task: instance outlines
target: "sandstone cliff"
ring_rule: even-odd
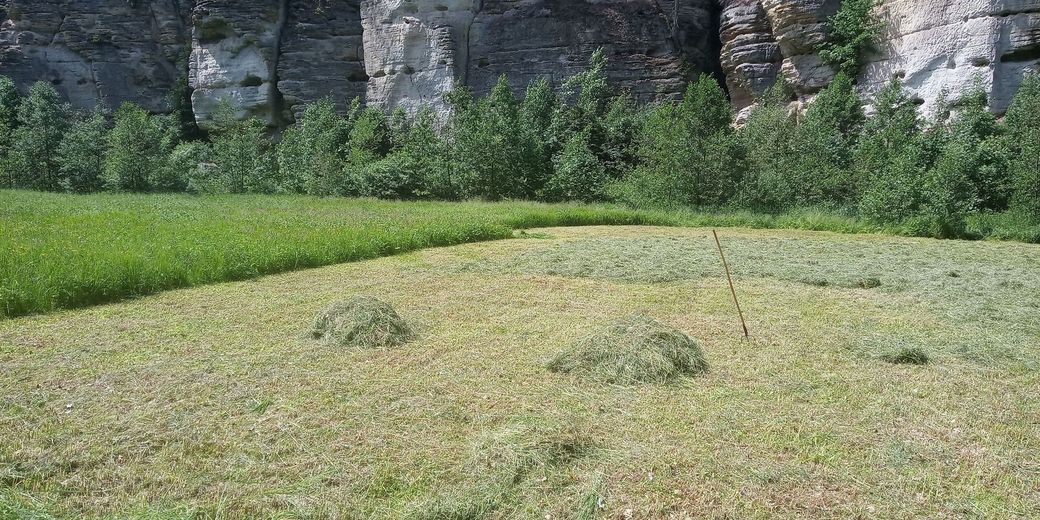
[[[841,0],[613,0],[0,0],[0,72],[25,87],[38,79],[51,82],[78,107],[115,106],[128,99],[156,112],[168,109],[168,95],[176,83],[186,80],[192,89],[192,104],[198,119],[205,124],[221,100],[231,99],[244,115],[258,116],[277,126],[293,121],[305,103],[329,95],[342,106],[354,99],[413,109],[426,102],[442,107],[441,95],[457,80],[485,93],[504,72],[518,91],[534,78],[545,77],[557,84],[583,67],[591,51],[603,46],[610,60],[610,77],[644,101],[676,96],[693,73],[703,71],[723,76],[736,109],[742,108],[782,77],[805,99],[830,82],[834,74],[815,51],[827,35],[826,19],[838,9]],[[1025,72],[1040,63],[1040,0],[884,0],[877,13],[886,21],[883,41],[858,82],[865,93],[873,92],[893,76],[899,76],[927,108],[947,89],[951,98],[977,82],[991,93],[994,110],[1003,111]]]

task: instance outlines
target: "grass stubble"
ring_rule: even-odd
[[[694,228],[595,228],[538,230],[539,238],[413,252],[383,259],[169,292],[108,306],[0,321],[0,511],[47,512],[57,517],[242,518],[264,516],[366,518],[583,518],[1022,517],[1040,516],[1038,361],[1040,273],[1036,246],[790,232],[731,230],[723,235],[753,336],[742,341],[708,233]],[[645,314],[697,338],[712,366],[710,372],[664,385],[614,386],[546,371],[545,362],[586,336],[634,313]],[[344,349],[316,342],[305,333],[312,317],[344,294],[375,294],[424,328],[417,340],[395,349]],[[928,365],[887,364],[884,353],[908,344],[929,353]],[[867,288],[856,281],[876,278],[881,284]],[[806,277],[828,280],[826,286],[803,282]]]

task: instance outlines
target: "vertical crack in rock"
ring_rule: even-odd
[[[462,50],[465,54],[461,60],[463,65],[460,73],[462,85],[469,86],[469,73],[471,65],[472,48],[472,35],[473,27],[483,10],[484,6],[485,0],[474,0],[473,16],[469,21],[467,25],[465,37],[465,44]]]
[[[274,43],[271,71],[269,99],[271,104],[271,121],[274,126],[280,128],[288,125],[291,121],[291,115],[287,113],[284,96],[279,87],[280,76],[279,63],[281,58],[283,41],[287,34],[290,4],[290,0],[279,0],[277,25]]]

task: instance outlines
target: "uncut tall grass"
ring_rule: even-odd
[[[650,214],[605,207],[504,203],[395,202],[280,196],[99,195],[77,196],[0,190],[0,317],[10,317],[107,302],[164,290],[377,257],[425,248],[509,237],[515,228],[583,224],[632,224],[655,223]]]

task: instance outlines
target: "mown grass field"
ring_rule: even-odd
[[[506,238],[515,230],[542,226],[642,224],[694,226],[733,226],[863,232],[904,233],[900,228],[881,228],[858,220],[811,210],[776,216],[742,212],[718,213],[639,211],[614,206],[552,205],[522,202],[482,203],[395,202],[301,197],[152,195],[111,194],[83,196],[0,190],[0,319],[109,302],[179,288],[384,256],[430,247]],[[976,219],[972,226],[978,236],[1040,241],[1040,227],[1025,226],[1001,215]]]
[[[1016,243],[948,241],[793,231],[726,230],[722,234],[752,331],[751,341],[742,340],[709,230],[656,227],[592,227],[531,230],[521,239],[424,250],[379,259],[179,290],[110,305],[0,321],[0,517],[73,518],[1037,518],[1040,511],[1040,246]],[[591,331],[634,313],[645,313],[698,339],[711,366],[709,374],[666,385],[614,386],[547,372],[548,360]],[[307,335],[312,319],[328,303],[359,293],[390,302],[415,328],[419,339],[392,350],[356,350],[320,344]],[[924,349],[932,360],[923,366],[887,364],[885,355],[907,345]]]

